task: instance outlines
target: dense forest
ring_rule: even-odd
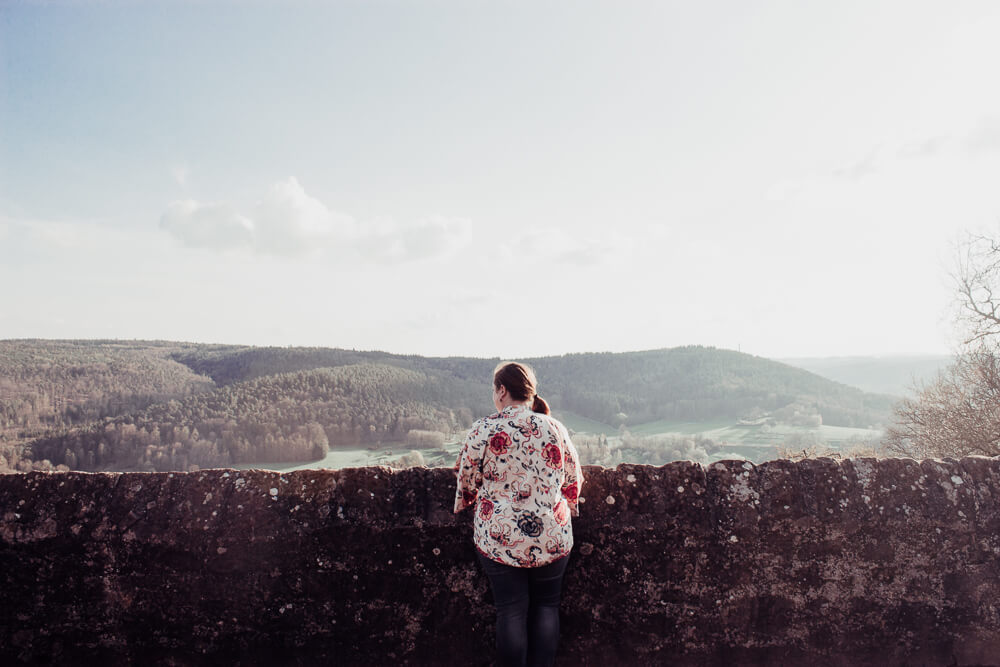
[[[47,469],[63,461],[61,456],[49,461],[35,459],[26,444],[39,437],[63,433],[137,411],[160,402],[179,399],[215,389],[212,379],[194,373],[190,368],[170,358],[171,354],[183,349],[184,344],[154,341],[54,341],[20,340],[16,341],[0,341],[0,470]]]
[[[105,341],[0,341],[0,433],[55,427],[66,427],[127,413],[161,401],[185,396],[215,388],[212,381],[169,357],[179,349],[178,344],[136,343]]]
[[[308,461],[325,457],[331,443],[353,446],[403,440],[411,430],[429,430],[450,433],[473,422],[470,408],[449,406],[424,374],[379,364],[363,364],[271,375],[228,385],[217,391],[195,395],[184,400],[156,404],[138,412],[110,420],[93,427],[36,439],[31,445],[33,457],[63,462],[71,468],[96,469],[109,465],[152,470],[186,470],[192,465],[211,467],[267,461]]]
[[[489,376],[498,359],[436,358],[328,348],[264,348],[164,342],[114,341],[0,341],[0,470],[48,469],[63,466],[74,469],[178,470],[243,463],[316,460],[335,447],[378,446],[385,442],[402,442],[416,434],[459,432],[491,409]],[[526,360],[537,369],[540,392],[555,408],[608,424],[628,426],[658,420],[696,420],[771,415],[790,422],[870,427],[887,421],[892,398],[869,394],[780,363],[731,351],[696,346],[630,353],[575,354]]]
[[[797,403],[810,406],[829,425],[867,427],[885,422],[891,408],[892,397],[865,393],[855,388],[827,380],[807,371],[739,352],[694,346],[659,350],[624,353],[591,353],[527,359],[539,375],[540,392],[560,408],[606,423],[638,424],[659,419],[703,419],[721,416],[736,417],[754,410],[773,411]],[[321,348],[242,348],[175,353],[174,359],[222,384],[283,372],[360,363],[384,363],[432,374],[447,383],[461,383],[472,391],[480,391],[499,359],[435,358]]]

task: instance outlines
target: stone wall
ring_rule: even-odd
[[[0,663],[191,665],[300,665],[491,664],[493,638],[491,597],[471,546],[471,515],[452,515],[454,480],[451,470],[365,468],[293,472],[211,470],[192,473],[33,473],[0,476]],[[756,466],[739,462],[585,469],[583,514],[575,521],[576,545],[565,583],[560,665],[953,665],[1000,664],[1000,459],[969,458],[958,461],[890,459],[776,461]]]

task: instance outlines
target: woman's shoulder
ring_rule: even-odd
[[[562,422],[550,414],[538,413],[533,413],[534,417],[548,424],[549,428],[562,434],[566,437],[568,437],[568,430]]]
[[[470,428],[470,434],[477,434],[486,431],[494,430],[498,425],[502,425],[506,420],[505,415],[501,412],[495,412],[475,420]]]
[[[519,422],[525,420],[532,420],[546,424],[553,430],[557,430],[568,435],[566,427],[563,423],[551,415],[534,411],[529,408],[506,408],[502,410],[480,418],[473,424],[473,428],[495,425],[501,426],[506,425],[513,427]]]
[[[483,417],[477,420],[476,424],[487,424],[493,422],[501,421],[504,416],[502,412],[493,412],[493,413]]]

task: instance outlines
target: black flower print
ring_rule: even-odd
[[[537,537],[542,533],[543,525],[539,516],[530,512],[524,512],[518,520],[517,525],[523,534],[529,537]]]

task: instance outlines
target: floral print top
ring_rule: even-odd
[[[583,481],[578,455],[563,424],[550,416],[534,412],[525,405],[510,405],[497,413],[475,422],[468,434],[458,461],[457,487],[454,511],[459,512],[470,506],[475,506],[474,540],[478,550],[485,556],[500,563],[520,567],[536,567],[548,564],[569,553],[573,544],[571,516],[578,516],[578,496]]]

